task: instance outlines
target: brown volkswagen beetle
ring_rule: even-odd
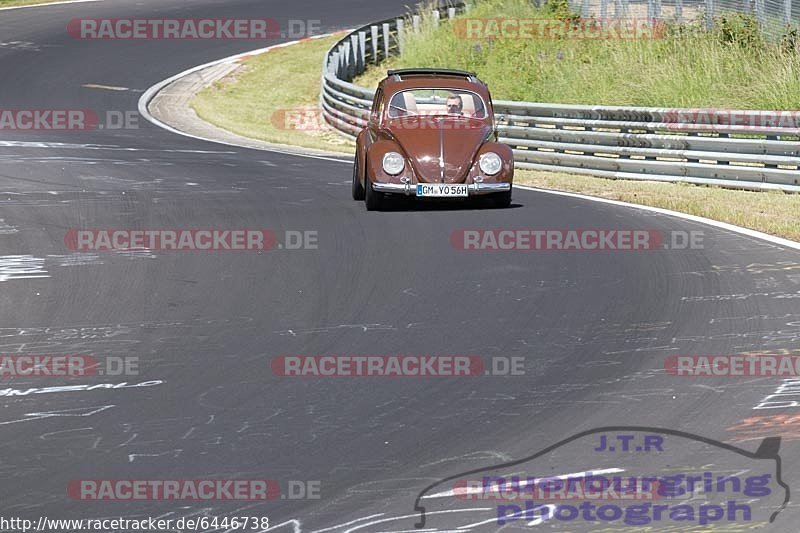
[[[355,200],[365,200],[367,210],[380,209],[387,195],[401,195],[422,198],[463,198],[484,195],[490,204],[499,207],[510,206],[513,177],[513,154],[509,147],[497,141],[491,98],[487,86],[472,73],[455,69],[391,69],[377,87],[367,125],[358,136],[352,183],[352,195]]]

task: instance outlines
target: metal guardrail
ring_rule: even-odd
[[[751,190],[778,190],[800,192],[800,112],[789,112],[785,118],[799,122],[781,126],[781,118],[764,111],[739,111],[572,105],[507,101],[493,101],[500,141],[512,147],[517,168],[576,173],[611,178],[685,182]],[[320,105],[324,119],[339,132],[351,139],[365,126],[375,91],[355,85],[351,81],[366,68],[402,51],[405,28],[409,25],[416,29],[422,23],[419,14],[406,18],[394,18],[367,25],[353,31],[334,45],[324,59]],[[455,16],[464,6],[437,9],[429,16],[432,24]]]
[[[753,16],[769,39],[778,39],[787,31],[787,27],[800,25],[800,1],[796,0],[569,0],[570,7],[584,18],[615,19],[634,17],[658,21],[674,21],[680,23],[702,20],[707,28],[713,27],[717,22],[719,17],[729,13],[738,13]],[[545,0],[531,0],[537,4]]]

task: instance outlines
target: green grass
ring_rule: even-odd
[[[323,124],[318,108],[320,85],[320,73],[324,54],[342,36],[336,36],[309,41],[283,48],[279,48],[247,60],[237,71],[200,92],[194,99],[191,105],[201,119],[243,136],[268,142],[294,145],[304,147],[337,151],[352,151],[353,144]]]
[[[692,185],[632,180],[614,180],[560,173],[523,170],[517,169],[515,173],[515,183],[543,188],[577,193],[668,209],[729,223],[797,241],[800,241],[800,194],[788,194],[780,192],[753,192]]]
[[[474,71],[491,87],[494,98],[540,102],[677,107],[714,107],[756,109],[800,109],[800,52],[789,53],[750,34],[751,26],[746,17],[729,16],[717,25],[718,31],[706,32],[699,21],[680,29],[670,25],[661,38],[645,40],[512,39],[467,39],[463,32],[454,31],[454,24],[444,23],[437,30],[425,25],[419,34],[407,29],[403,55],[371,69],[356,81],[362,85],[372,86],[385,75],[386,68],[411,67],[438,67],[461,68]],[[533,7],[528,0],[483,0],[463,17],[470,18],[518,17],[523,18],[550,18],[554,17]]]
[[[40,4],[44,4],[56,2],[62,0],[0,0],[0,7],[12,7],[32,5]]]

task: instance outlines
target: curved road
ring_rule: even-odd
[[[696,434],[754,451],[762,437],[782,435],[783,476],[789,485],[799,479],[796,408],[752,409],[780,386],[779,378],[681,378],[664,373],[664,358],[676,354],[798,353],[800,334],[800,253],[760,240],[657,213],[517,189],[511,210],[423,209],[370,213],[349,198],[350,164],[212,144],[174,135],[140,119],[138,129],[61,132],[0,131],[0,346],[3,354],[50,353],[139,358],[139,375],[8,379],[0,386],[0,515],[32,518],[177,517],[201,514],[269,516],[275,531],[400,531],[412,528],[414,506],[417,493],[441,478],[527,456],[577,432],[605,426],[657,426]],[[320,19],[325,32],[403,12],[403,1],[235,0],[110,0],[0,12],[0,108],[134,111],[140,94],[156,82],[195,65],[263,45],[246,41],[79,41],[68,36],[65,25],[73,18],[229,18]],[[318,232],[318,249],[232,252],[73,253],[63,243],[69,228],[261,228]],[[282,378],[271,372],[272,358],[289,354],[452,354],[524,358],[524,375],[459,378]],[[213,478],[320,481],[321,498],[262,502],[83,502],[66,496],[70,479],[209,479]],[[478,228],[625,229],[704,232],[703,249],[636,252],[524,252],[460,251],[449,244],[453,231]],[[569,449],[546,460],[548,473],[580,472],[597,466],[647,464],[640,455],[608,459]],[[440,515],[426,527],[443,531],[471,523],[456,513]],[[797,531],[792,503],[767,530]],[[684,448],[671,450],[671,466],[702,465]],[[542,527],[578,529],[589,526],[548,521]],[[46,387],[100,384],[107,387],[50,390]],[[88,88],[87,83],[127,89]]]

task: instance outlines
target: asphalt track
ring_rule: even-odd
[[[680,378],[664,374],[664,358],[672,354],[796,353],[800,336],[800,253],[764,241],[664,215],[517,189],[511,210],[427,208],[371,213],[349,199],[349,164],[223,146],[175,135],[141,120],[138,129],[67,132],[0,132],[0,268],[18,255],[39,274],[5,275],[0,282],[1,353],[73,353],[140,358],[140,376],[6,379],[2,387],[18,390],[76,384],[129,383],[149,386],[0,396],[0,512],[3,516],[67,518],[227,515],[269,516],[275,531],[398,531],[412,529],[416,494],[440,478],[525,457],[578,432],[604,426],[655,426],[692,433],[755,451],[762,436],[782,435],[783,480],[799,487],[796,409],[752,410],[779,385],[777,378]],[[141,93],[154,83],[192,66],[260,46],[246,41],[78,41],[66,34],[66,23],[74,17],[255,17],[321,19],[324,32],[403,12],[403,1],[109,1],[0,12],[0,108],[134,110]],[[318,249],[251,252],[178,252],[73,254],[63,243],[68,228],[258,228],[318,231]],[[283,354],[465,354],[525,358],[525,375],[414,379],[386,378],[289,379],[272,374],[270,360]],[[451,232],[467,228],[609,228],[704,231],[704,249],[637,252],[465,252],[450,246]],[[66,497],[67,482],[77,479],[201,479],[206,478],[319,480],[321,499],[256,502],[86,502]],[[647,463],[643,457],[598,458],[583,450],[555,453],[545,463],[550,474]],[[797,532],[797,514],[791,502],[767,530]],[[443,532],[471,522],[456,513],[439,515],[426,526]],[[696,463],[687,450],[672,450],[672,466]],[[537,527],[577,531],[590,526],[550,521]],[[84,87],[84,83],[123,87],[125,92]]]

